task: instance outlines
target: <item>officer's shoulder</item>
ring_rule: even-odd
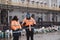
[[[34,18],[31,17],[31,19],[35,20],[34,19]]]
[[[11,22],[16,22],[16,20],[12,20]]]
[[[22,19],[25,20],[26,20],[26,18]]]

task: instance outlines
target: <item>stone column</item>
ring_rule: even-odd
[[[51,1],[53,0],[49,0],[49,7],[51,7]]]

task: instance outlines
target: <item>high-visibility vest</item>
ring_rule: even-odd
[[[19,21],[12,20],[11,23],[11,28],[12,30],[16,30],[21,28],[21,26],[19,22]]]
[[[37,23],[36,22],[31,16],[31,19],[29,20],[25,18],[26,19],[24,19],[22,24],[25,23],[26,23],[25,26],[29,26],[28,25],[30,26]]]

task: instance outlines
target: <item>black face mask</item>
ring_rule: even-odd
[[[32,19],[30,18],[30,17],[26,19],[28,20]]]

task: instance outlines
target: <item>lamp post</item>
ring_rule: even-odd
[[[8,3],[9,0],[7,1],[7,5],[6,14],[6,18],[7,24],[6,24],[8,27],[8,9],[9,11],[8,7],[9,1]]]

